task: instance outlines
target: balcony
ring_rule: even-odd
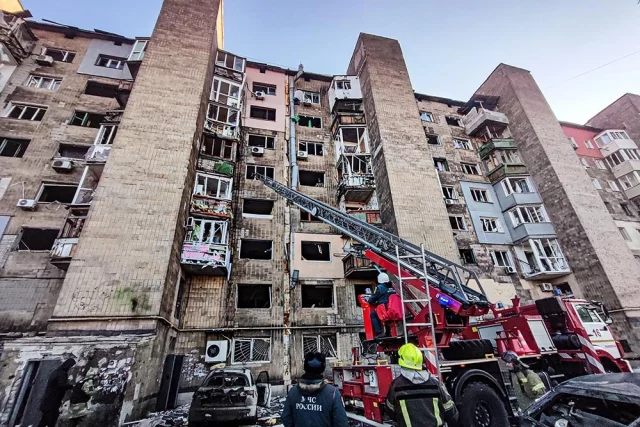
[[[58,237],[54,242],[50,255],[52,264],[66,272],[76,249],[78,241],[86,220],[88,212],[88,208],[76,208],[71,209],[65,221],[65,224]]]
[[[535,280],[542,280],[556,278],[570,273],[571,271],[556,239],[549,239],[541,238],[539,239],[531,239],[518,246],[514,246],[516,257],[521,266],[522,272],[525,278]]]
[[[28,27],[24,19],[6,12],[0,11],[0,42],[6,46],[14,60],[19,64],[31,53],[37,38]],[[4,64],[5,60],[3,57],[2,61]]]
[[[355,211],[347,211],[348,214],[353,217],[374,226],[381,227],[382,225],[380,214],[380,210],[357,210]]]
[[[630,200],[634,199],[635,198],[640,197],[640,184],[624,190],[626,197]]]
[[[494,132],[499,132],[505,129],[509,123],[507,116],[503,113],[486,109],[481,107],[473,107],[463,118],[462,120],[467,134],[472,136],[481,131],[484,127],[488,126],[494,130]]]
[[[230,177],[233,176],[234,168],[234,164],[226,161],[215,158],[211,156],[200,154],[197,160],[197,169],[209,173],[214,173]]]
[[[104,163],[107,161],[110,151],[112,147],[109,145],[92,145],[88,150],[84,158],[86,162],[91,163]]]
[[[334,76],[333,80],[330,85],[328,93],[330,104],[330,109],[333,114],[334,111],[334,106],[341,100],[361,100],[362,96],[360,84],[358,76],[351,76],[344,75],[340,76]]]
[[[511,226],[511,222],[509,221],[509,230],[515,245],[523,241],[532,238],[555,238],[556,236],[555,230],[551,222],[529,223],[523,223],[513,228]]]
[[[640,160],[632,159],[628,159],[617,165],[611,168],[613,174],[617,179],[632,172],[636,171],[640,171]]]
[[[482,145],[478,149],[478,153],[481,159],[483,160],[489,156],[493,151],[499,149],[501,150],[516,149],[515,143],[513,139],[493,139],[488,142]]]
[[[352,114],[339,114],[335,115],[332,123],[331,130],[333,136],[337,139],[338,132],[342,126],[366,126],[366,119],[363,113],[354,113]]]
[[[344,273],[344,277],[347,279],[376,279],[378,272],[373,263],[368,258],[360,257],[351,253],[350,253],[343,257]]]
[[[135,79],[139,70],[147,49],[149,41],[149,38],[138,38],[135,42],[127,60],[127,65],[132,76],[134,80]]]
[[[118,89],[116,95],[116,99],[118,103],[121,108],[125,108],[127,104],[134,82],[131,80],[124,80],[119,82]]]
[[[187,273],[193,274],[217,276],[227,275],[230,270],[231,251],[228,245],[224,244],[209,243],[189,242],[185,241],[181,254],[181,264]]]
[[[214,198],[194,194],[191,199],[190,210],[192,214],[218,218],[229,219],[232,217],[232,202],[229,200]]]
[[[502,163],[497,167],[487,173],[489,180],[493,183],[507,176],[527,175],[528,171],[526,166],[521,164],[510,164]]]
[[[88,207],[92,201],[104,168],[104,164],[97,163],[95,164],[87,165],[84,170],[81,180],[73,200],[69,205],[75,208],[82,207]]]
[[[602,132],[594,137],[596,143],[605,157],[607,157],[622,149],[629,149],[633,150],[638,148],[636,144],[628,135],[625,130],[608,130]]]
[[[220,50],[218,50],[215,63],[214,72],[215,75],[229,79],[240,83],[244,83],[244,77],[246,60],[243,58],[235,55],[231,53]]]

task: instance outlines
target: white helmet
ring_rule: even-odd
[[[377,282],[381,284],[387,283],[391,281],[390,280],[389,276],[385,273],[380,273],[377,278]]]

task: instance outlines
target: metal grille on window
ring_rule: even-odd
[[[304,354],[311,352],[319,352],[323,354],[327,357],[337,357],[336,344],[336,337],[332,335],[323,336],[322,334],[317,336],[303,336],[303,350]]]
[[[234,346],[233,361],[237,363],[258,362],[269,361],[270,349],[270,339],[251,338],[253,339],[234,339]]]

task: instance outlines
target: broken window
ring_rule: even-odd
[[[272,260],[272,248],[273,244],[271,240],[267,240],[241,239],[240,258],[243,259],[268,260]]]
[[[367,284],[355,284],[354,286],[355,298],[357,307],[358,306],[360,306],[359,296],[365,294],[367,294],[367,291],[371,292],[371,285]]]
[[[461,163],[461,167],[462,171],[466,174],[475,175],[481,175],[480,170],[477,164]]]
[[[268,362],[270,361],[270,338],[234,338],[233,342],[232,363]]]
[[[60,78],[48,77],[30,74],[24,86],[30,87],[39,88],[55,91],[59,90],[61,83],[62,79]]]
[[[89,148],[88,146],[82,146],[67,144],[60,144],[58,148],[58,153],[57,151],[56,157],[60,158],[64,158],[84,160],[86,154]]]
[[[489,233],[499,233],[503,232],[499,219],[494,217],[481,217],[480,219],[482,226],[482,231]]]
[[[10,118],[22,120],[37,121],[41,121],[44,115],[47,110],[47,106],[39,106],[24,104],[11,103],[7,113],[5,117]]]
[[[87,127],[95,128],[99,128],[101,123],[105,121],[105,116],[102,114],[93,113],[78,111],[74,111],[73,115],[69,121],[69,125]]]
[[[330,244],[329,242],[301,241],[301,256],[302,260],[307,261],[331,261]]]
[[[443,196],[445,199],[452,200],[457,200],[458,196],[457,192],[453,186],[441,186],[442,190]]]
[[[507,251],[495,251],[491,250],[490,253],[494,266],[503,268],[512,266],[511,257]]]
[[[536,206],[525,206],[517,207],[513,209],[509,212],[513,225],[516,227],[524,223],[534,223],[547,222],[548,220],[546,213],[542,205]]]
[[[476,260],[472,249],[459,249],[460,259],[461,257],[462,263],[462,264],[466,265],[467,264],[476,264]]]
[[[342,141],[346,143],[352,143],[356,144],[360,143],[366,134],[366,127],[344,127],[340,129],[340,133]]]
[[[246,174],[246,179],[255,179],[255,175],[258,174],[274,179],[274,168],[272,167],[252,165],[247,165]]]
[[[272,95],[272,96],[276,95],[276,86],[274,85],[267,84],[254,82],[252,86],[253,92],[255,93],[257,92],[261,92],[265,95]]]
[[[322,143],[310,142],[301,142],[299,145],[299,151],[304,151],[308,153],[310,155],[323,156],[323,145]]]
[[[421,120],[427,122],[432,123],[434,122],[434,118],[432,113],[422,111],[421,110],[420,115]]]
[[[118,92],[118,85],[108,84],[95,81],[88,81],[83,94],[101,97],[111,98],[115,98]]]
[[[18,246],[18,250],[23,251],[47,251],[51,250],[58,235],[60,230],[56,229],[26,228],[22,228],[22,235]]]
[[[460,120],[458,117],[450,116],[446,116],[446,121],[449,126],[461,127],[462,125]]]
[[[542,271],[561,271],[568,270],[568,267],[556,239],[532,239],[529,241],[532,249],[539,260],[539,265]],[[535,267],[537,263],[532,265]]]
[[[351,88],[351,82],[348,80],[338,80],[335,82],[336,88],[336,89],[341,90],[350,90]]]
[[[236,308],[271,308],[271,284],[237,284],[237,301]]]
[[[299,126],[313,128],[322,128],[322,122],[321,118],[309,116],[299,115],[298,118],[298,122],[297,122]]]
[[[198,172],[196,175],[196,179],[194,191],[194,194],[204,196],[222,199],[231,200],[232,179],[218,176],[208,175]]]
[[[470,190],[472,198],[474,201],[479,202],[489,203],[490,201],[489,197],[488,192],[487,190],[480,189],[476,189],[472,188]]]
[[[95,141],[95,145],[108,145],[112,144],[114,139],[117,132],[118,126],[116,125],[101,125],[97,136]]]
[[[267,216],[271,217],[274,205],[274,200],[258,199],[244,199],[243,202],[243,211],[242,209],[243,216]]]
[[[633,213],[630,208],[628,204],[629,203],[621,203],[620,205],[622,209],[627,216],[633,216]]]
[[[230,53],[219,51],[218,50],[215,64],[219,66],[225,67],[236,71],[243,72],[244,70],[244,59],[236,56]]]
[[[239,115],[238,111],[233,109],[218,105],[209,103],[207,113],[207,120],[211,121],[215,121],[235,126],[238,124]]]
[[[64,203],[71,203],[73,200],[77,189],[77,185],[51,184],[42,184],[36,199],[39,203],[51,203],[55,202]]]
[[[465,139],[453,138],[453,145],[455,149],[462,149],[471,150],[472,146],[470,141]]]
[[[208,134],[203,134],[203,139],[201,147],[201,154],[209,155],[212,156],[228,160],[233,160],[233,154],[234,142],[229,140],[218,138],[212,135]]]
[[[272,121],[276,120],[276,109],[271,109],[255,106],[251,106],[250,111],[250,117],[252,118],[265,120]]]
[[[5,138],[0,138],[0,157],[22,157],[28,146],[30,141],[28,140],[11,139]]]
[[[192,243],[213,244],[228,244],[228,232],[227,234],[228,221],[207,220],[198,218],[192,218],[193,222],[193,226],[191,230],[188,231],[186,239],[187,241]]]
[[[455,230],[463,231],[467,229],[465,220],[463,216],[449,216],[449,218],[450,224],[452,229]]]
[[[110,68],[119,70],[123,70],[126,58],[122,58],[118,57],[103,55],[99,55],[97,60],[95,64],[96,66]]]
[[[327,358],[337,358],[337,340],[335,334],[328,334],[326,335],[315,335],[309,336],[307,335],[303,336],[303,354],[307,354],[309,352],[320,352]]]
[[[316,172],[299,170],[299,175],[300,185],[307,186],[324,187],[324,180],[325,176],[324,172]]]
[[[216,102],[236,108],[239,108],[240,102],[241,86],[235,83],[216,77],[214,77],[210,99]]]
[[[275,138],[270,136],[256,135],[248,135],[248,145],[252,147],[260,147],[270,149],[274,149],[275,143]]]
[[[307,284],[303,284],[299,287],[301,288],[302,308],[333,308],[333,285],[331,284],[323,285]]]
[[[450,170],[447,159],[437,158],[433,158],[434,164],[434,165],[438,171],[448,171]]]
[[[303,210],[300,210],[300,218],[302,222],[322,222],[320,219],[307,212]]]
[[[532,188],[529,183],[528,178],[524,177],[518,178],[507,178],[501,182],[506,196],[510,195],[514,193],[529,193],[533,192]]]
[[[356,100],[346,100],[336,100],[336,103],[334,105],[334,112],[348,112],[346,113],[354,112],[363,113],[363,105],[362,101]]]
[[[320,104],[320,94],[317,92],[303,91],[303,98],[301,101],[306,104]]]
[[[42,54],[52,57],[56,61],[61,62],[72,63],[76,55],[74,52],[67,51],[58,49],[49,48],[45,48]]]
[[[440,140],[438,135],[428,134],[426,134],[427,142],[430,145],[440,145]]]

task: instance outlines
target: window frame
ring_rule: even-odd
[[[461,138],[454,138],[453,137],[452,142],[454,149],[456,149],[473,150],[473,146],[470,140]]]
[[[300,141],[299,145],[298,147],[299,151],[303,151],[307,152],[308,155],[312,155],[320,157],[324,157],[324,145],[322,142],[306,141]],[[314,153],[310,152],[309,148],[309,144],[313,145],[314,151]],[[322,154],[316,154],[317,152],[317,147],[320,146],[321,148]],[[304,145],[304,149],[302,149],[303,144]]]
[[[634,216],[634,214],[632,210],[630,208],[628,203],[620,203],[620,205],[625,215],[630,216]]]
[[[54,203],[65,204],[71,204],[75,198],[75,195],[73,196],[71,201],[67,202],[54,201],[48,202],[50,201],[40,201],[40,197],[41,198],[46,186],[57,187],[72,187],[76,188],[75,194],[80,187],[80,183],[76,184],[60,183],[46,182],[42,182],[35,198],[37,204],[50,204]]]
[[[540,205],[527,205],[517,206],[508,211],[512,223],[514,228],[524,224],[532,224],[550,222],[548,215],[544,207],[541,203]]]
[[[478,203],[493,203],[489,194],[489,192],[487,189],[477,188],[470,188],[470,193],[473,201],[477,202]],[[479,200],[476,196],[477,193],[483,194],[485,200]]]
[[[262,199],[251,197],[242,197],[242,208],[241,213],[244,218],[267,219],[272,219],[274,214],[260,214],[245,212],[245,205],[246,201],[256,201],[260,202],[261,201],[272,202],[272,212],[275,207],[275,200],[271,199]]]
[[[468,227],[466,221],[466,219],[464,215],[448,215],[451,228],[454,231],[468,231]],[[457,228],[452,227],[451,219],[454,218],[456,222]],[[462,228],[459,228],[460,224],[462,224]]]
[[[255,365],[260,364],[271,363],[272,355],[272,342],[270,337],[235,337],[232,339],[231,364],[234,365]],[[254,360],[246,361],[236,361],[236,341],[243,342],[250,341],[250,353],[253,353],[253,350],[256,340],[268,341],[269,345],[268,360],[252,361]]]
[[[447,124],[448,125],[452,127],[463,127],[463,123],[461,117],[460,117],[448,115],[446,116],[445,117],[445,121]],[[458,123],[456,124],[452,124],[451,125],[450,120],[452,121],[454,120]]]
[[[482,174],[480,169],[477,163],[471,163],[461,162],[460,165],[461,170],[464,174],[477,176],[481,176]],[[468,170],[473,170],[478,173],[475,173],[469,172]]]
[[[229,126],[238,126],[240,118],[240,114],[239,110],[234,108],[230,106],[225,106],[209,102],[207,107],[206,120],[215,121],[213,122],[222,123]],[[219,117],[221,113],[221,109],[226,109],[227,113],[225,121],[220,120]],[[216,110],[215,115],[211,114],[214,107]],[[230,121],[230,120],[235,114],[235,121]]]
[[[40,230],[38,231],[47,230],[52,230],[56,231],[56,235],[58,235],[61,229],[38,227],[26,227],[22,226],[20,233],[20,237],[17,241],[16,251],[21,252],[44,253],[50,253],[54,246],[55,246],[55,242],[58,238],[54,238],[50,249],[34,249],[36,250],[29,249],[25,243],[24,245],[28,249],[21,249],[21,245],[23,245],[22,241],[24,234],[25,230]]]
[[[338,90],[351,90],[351,81],[347,79],[341,79],[335,81],[335,89]],[[338,87],[341,86],[343,87]]]
[[[275,122],[277,119],[277,113],[276,109],[270,108],[265,107],[257,105],[250,105],[249,117],[252,119],[258,120],[269,121]],[[266,114],[265,113],[265,118],[257,117],[255,117],[253,113],[258,110],[264,110]],[[270,113],[273,113],[273,119],[269,118]]]
[[[118,125],[112,124],[103,124],[99,126],[99,131],[94,142],[94,145],[112,145],[118,129]],[[106,142],[105,139],[105,134],[106,136]]]
[[[338,359],[339,354],[338,334],[315,334],[311,335],[303,335],[301,340],[302,348],[303,355],[305,351],[305,347],[304,343],[306,337],[306,339],[316,338],[316,351],[321,353],[322,348],[321,341],[323,337],[327,339],[331,345],[333,351],[333,355],[329,356],[325,355],[327,360],[333,360]],[[335,348],[332,342],[326,337],[333,337],[335,344]]]
[[[592,142],[590,141],[592,140],[585,140],[584,143],[586,147],[586,148],[591,149],[595,148],[594,147]]]
[[[15,102],[11,101],[7,107],[4,117],[15,120],[37,121],[42,121],[48,109],[48,106],[27,103]],[[31,108],[37,110],[33,113],[31,118],[23,118],[28,108]],[[18,117],[10,117],[11,113],[17,108],[23,108]],[[38,115],[41,111],[43,112],[41,117],[37,120],[36,119]]]
[[[253,261],[269,262],[274,260],[274,240],[265,239],[249,238],[240,238],[239,240],[240,242],[238,254],[239,259],[245,259]],[[271,248],[269,252],[269,258],[250,258],[242,257],[242,247],[244,242],[251,242],[249,241],[266,242],[271,242]]]
[[[455,186],[451,185],[441,185],[442,195],[443,193],[443,198],[449,200],[457,200],[459,199],[457,190],[456,190]],[[447,195],[444,190],[446,189],[444,188],[448,189],[453,197],[447,197]]]
[[[248,134],[247,139],[247,146],[252,147],[259,147],[272,150],[275,149],[275,137],[273,136],[254,134]],[[254,145],[250,144],[250,140],[252,137],[257,138],[263,138],[264,140],[264,144],[262,145]],[[268,143],[268,142],[270,138],[272,142],[270,147]]]
[[[477,258],[475,255],[475,251],[471,248],[459,248],[459,256],[461,261],[463,265],[477,265]],[[470,251],[467,253],[470,253],[472,258],[472,262],[469,262],[465,259],[463,255],[463,251]]]
[[[213,80],[210,95],[210,101],[218,103],[234,109],[239,109],[242,95],[242,85],[229,79],[225,79],[216,75]],[[222,93],[221,88],[222,84],[227,84],[228,88],[227,93]],[[226,97],[226,100],[221,100],[221,97]]]
[[[425,111],[419,111],[420,115],[421,121],[429,123],[433,123],[435,122],[434,118],[433,113]],[[424,114],[424,118],[423,116]]]
[[[592,184],[595,189],[598,190],[602,190],[602,187],[598,179],[597,178],[593,178],[592,180]]]
[[[625,227],[618,227],[620,233],[625,241],[629,242],[632,241],[630,234],[628,232]]]
[[[246,180],[253,180],[256,178],[251,178],[247,175],[249,175],[249,168],[255,168],[253,174],[261,173],[256,169],[260,168],[264,168],[264,172],[260,174],[275,179],[275,167],[271,166],[259,165],[255,165],[247,164],[246,167],[245,171],[245,175],[244,175]],[[271,171],[271,175],[273,176],[269,176],[268,172],[266,172],[270,169]]]
[[[594,159],[594,162],[597,168],[602,170],[606,170],[607,168],[605,164],[602,160],[598,159]]]
[[[303,114],[299,115],[298,114],[299,119],[296,123],[297,126],[308,128],[323,129],[323,119],[322,117],[314,116]],[[320,126],[317,127],[313,126],[305,126],[300,124],[300,119],[301,117],[305,117],[309,119],[310,119],[310,123],[313,124],[313,121],[317,119],[318,120],[320,121]]]
[[[620,188],[618,187],[616,182],[614,181],[616,180],[607,180],[608,185],[609,185],[611,190],[615,192],[620,192]]]
[[[270,283],[236,283],[235,308],[241,310],[245,309],[254,310],[258,309],[261,310],[270,310],[273,306],[273,285]],[[268,290],[269,298],[269,307],[239,307],[239,300],[240,288],[244,286],[268,286],[269,292]]]
[[[233,178],[230,178],[217,175],[208,174],[204,172],[196,171],[196,175],[192,194],[201,197],[212,198],[222,200],[232,200],[232,192]],[[207,186],[208,188],[207,182],[210,180],[218,180],[216,192],[217,196],[210,196],[206,194]],[[205,180],[204,186],[203,188],[204,194],[197,194],[198,179],[202,176]],[[227,185],[225,193],[228,196],[224,197],[220,196],[221,186],[221,182],[226,182]]]
[[[590,166],[588,160],[584,157],[580,157],[580,161],[584,168],[590,168]]]
[[[127,61],[140,61],[144,58],[147,47],[150,40],[144,39],[137,39],[134,43],[127,59]],[[142,49],[138,48],[142,44]]]
[[[215,245],[229,245],[229,222],[224,220],[218,220],[206,218],[194,217],[190,217],[193,219],[194,225],[193,229],[188,231],[185,237],[185,241],[192,244]],[[206,223],[210,225],[212,232],[207,240],[203,240]],[[220,229],[222,236],[220,242],[214,242],[215,232],[218,227]],[[193,238],[196,231],[196,223],[199,223],[200,228],[198,234],[197,239]]]
[[[19,139],[9,138],[0,138],[0,157],[22,158],[28,147],[30,143],[30,140]],[[5,155],[2,154],[10,141],[19,145],[19,147],[15,153],[11,156]]]
[[[512,259],[511,254],[508,250],[504,251],[496,250],[490,250],[489,253],[493,263],[493,267],[504,268],[513,268],[514,264]],[[500,264],[500,261],[505,261],[508,263],[505,265]],[[497,255],[500,254],[500,257]]]
[[[526,194],[535,193],[532,189],[531,182],[529,177],[505,177],[501,182],[501,184],[505,193],[505,196],[509,196],[513,194]],[[513,185],[512,180],[519,180],[524,181],[527,187],[528,192],[520,191],[515,191]]]
[[[245,67],[245,63],[246,63],[245,59],[236,55],[222,50],[218,50],[216,54],[215,65],[219,66],[236,71],[237,72],[244,73]],[[226,63],[229,56],[234,57],[233,63],[233,67],[228,67]],[[238,69],[238,61],[240,61],[241,65],[240,69]],[[225,56],[223,60],[220,59],[221,55]]]
[[[444,171],[450,172],[451,170],[450,166],[447,159],[443,158],[433,157],[434,167],[438,172],[446,172]],[[444,167],[445,168],[440,168],[437,163],[441,163]]]
[[[320,92],[302,90],[303,94],[303,99],[300,101],[304,104],[308,104],[319,105],[321,104],[321,99]],[[306,98],[310,96],[310,101]],[[317,101],[316,103],[316,99],[317,97]]]
[[[568,137],[574,149],[578,149],[579,147],[579,146],[576,141],[574,137]]]
[[[104,54],[99,54],[94,65],[98,67],[113,69],[123,71],[127,60],[127,58],[118,57]],[[105,60],[107,61],[105,65],[100,64]],[[110,65],[115,64],[115,67]]]
[[[269,96],[276,96],[277,94],[277,86],[272,84],[263,83],[257,82],[252,82],[252,92],[255,93],[260,91]]]
[[[327,180],[326,171],[321,171],[303,170],[299,170],[299,185],[301,186],[317,188],[325,188],[327,183]],[[302,182],[300,179],[300,174],[304,172],[304,173],[308,173],[321,174],[322,176],[322,185],[318,185],[318,183],[312,186],[310,185],[302,184]]]
[[[504,233],[504,230],[501,223],[500,219],[497,217],[490,217],[481,216],[479,219],[481,223],[483,233]],[[495,229],[491,230],[487,229],[486,225],[491,223],[491,222],[495,223]]]
[[[333,262],[332,249],[332,245],[330,241],[320,241],[300,240],[300,261],[303,262],[327,263]],[[315,260],[303,259],[302,248],[303,244],[328,244],[328,254],[329,260]]]
[[[43,89],[53,91],[57,91],[60,89],[62,78],[41,75],[31,73],[28,77],[24,85],[25,86],[31,88]],[[51,81],[46,85],[43,84],[47,80]]]
[[[58,62],[71,63],[75,60],[76,52],[56,48],[44,47],[42,53],[42,55],[46,55],[51,56],[50,53],[52,51],[63,53],[62,54],[63,57],[62,60],[56,60],[54,57],[54,61]],[[69,57],[71,57],[70,60],[69,59],[68,61]]]

